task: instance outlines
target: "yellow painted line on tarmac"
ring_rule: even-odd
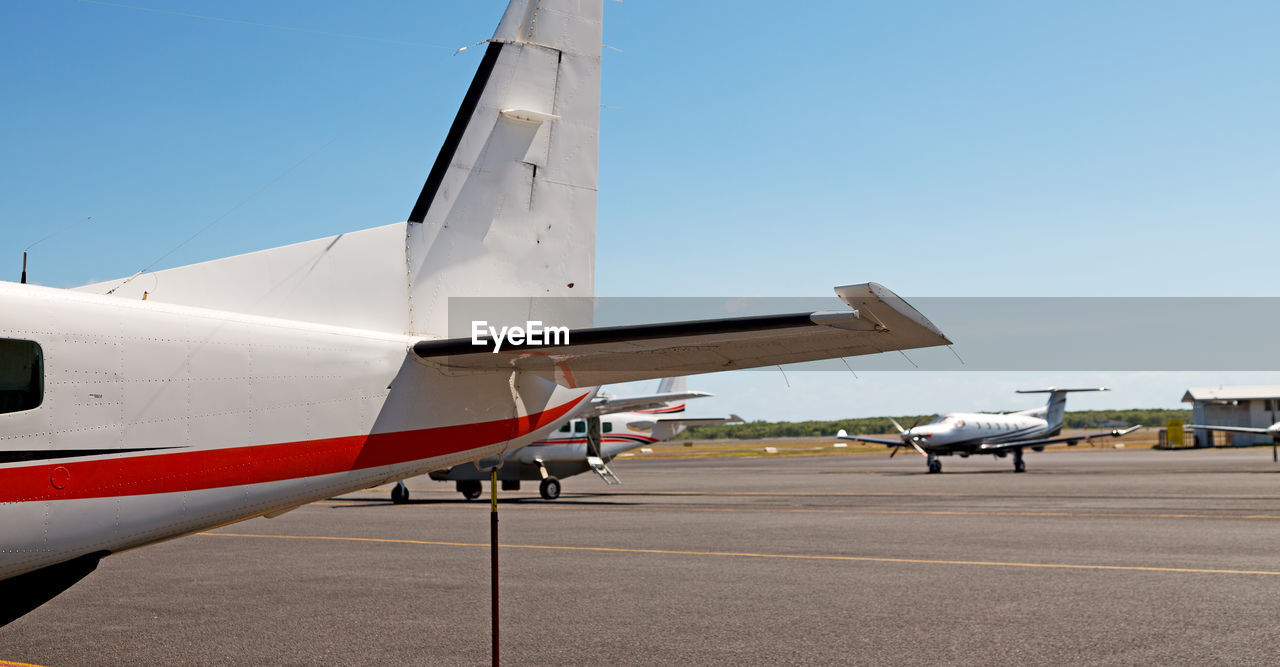
[[[735,491],[727,492],[680,491],[602,491],[591,494],[598,496],[715,496],[738,497],[767,496],[798,497],[880,497],[973,498],[1065,498],[1086,499],[1095,498],[1118,499],[1241,499],[1280,500],[1280,495],[1269,494],[1130,494],[1092,493],[1069,494],[1059,493],[1006,493],[920,492],[765,492]]]
[[[503,548],[514,549],[691,556],[797,560],[971,566],[1109,571],[1126,571],[1168,573],[1280,576],[1279,571],[1219,569],[1079,564],[952,560],[856,556],[788,554],[769,554],[746,552],[728,552],[547,545],[501,544]],[[489,543],[471,543],[384,538],[250,534],[238,533],[205,533],[197,533],[203,536],[297,540],[337,541],[439,546],[491,548]]]
[[[44,666],[31,663],[12,661],[0,659],[0,667],[44,667]]]
[[[975,516],[1027,517],[1046,518],[1129,518],[1152,519],[1236,519],[1259,520],[1280,520],[1280,515],[1263,514],[1235,515],[1161,513],[1030,511],[929,510],[873,510],[845,509],[756,509],[721,508],[604,508],[592,507],[583,509],[615,511],[664,511],[750,513],[821,513],[867,515]]]
[[[890,515],[931,515],[954,516],[990,516],[1035,517],[1098,518],[1182,519],[1235,519],[1258,520],[1280,520],[1280,515],[1255,514],[1249,515],[1178,514],[1172,513],[1131,513],[1085,512],[983,511],[876,510],[856,511],[850,513]]]
[[[503,505],[504,508],[525,510],[540,509],[565,511],[606,512],[665,512],[769,514],[774,513],[872,515],[969,516],[989,516],[1043,518],[1116,518],[1139,519],[1280,520],[1280,514],[1212,514],[1113,512],[1024,511],[940,510],[895,510],[804,508],[722,508],[688,507],[677,505],[654,507],[639,507],[579,506],[564,504],[547,503],[534,505]],[[431,509],[476,510],[489,511],[488,505],[463,503],[431,505]],[[365,502],[316,502],[311,505],[338,507],[369,507]]]
[[[627,497],[631,496],[680,497],[707,496],[712,497],[877,497],[970,498],[1027,498],[1050,499],[1055,498],[1090,499],[1207,500],[1217,499],[1232,500],[1248,499],[1257,500],[1280,500],[1280,495],[1272,494],[1158,494],[1068,493],[1005,493],[993,492],[975,493],[938,491],[934,492],[852,492],[727,491],[598,491],[588,495]],[[410,488],[410,493],[430,493],[457,494],[455,490]],[[504,491],[503,494],[519,494],[523,497],[537,497],[534,491]],[[385,490],[368,489],[351,493],[389,493]]]

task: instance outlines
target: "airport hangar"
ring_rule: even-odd
[[[1181,400],[1185,403],[1192,403],[1192,423],[1196,424],[1266,428],[1280,420],[1280,385],[1257,385],[1253,386],[1215,387],[1197,387],[1188,389]],[[1267,445],[1273,444],[1272,436],[1266,434],[1224,433],[1223,444],[1236,446]],[[1215,447],[1214,433],[1204,429],[1194,429],[1194,447]]]

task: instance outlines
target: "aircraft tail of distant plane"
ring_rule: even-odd
[[[1017,390],[1016,393],[1048,393],[1049,397],[1045,406],[1019,412],[1018,414],[1023,414],[1041,417],[1047,420],[1049,432],[1056,433],[1061,429],[1064,419],[1067,393],[1075,392],[1109,391],[1108,387],[1088,388],[1079,388],[1061,389],[1052,387],[1047,389],[1025,390]]]
[[[687,391],[685,377],[664,378],[660,381],[658,393],[647,395],[621,396],[596,396],[589,406],[578,413],[582,417],[600,416],[624,412],[651,413],[684,412],[686,400],[712,396],[709,392]],[[671,405],[678,401],[678,405]]]
[[[668,394],[666,393],[678,394],[686,392],[687,388],[686,376],[680,376],[678,377],[670,377],[660,380],[658,388],[658,394]],[[648,410],[640,410],[640,412],[656,413],[661,414],[670,414],[683,413],[686,408],[686,404],[682,400],[679,404],[668,405]]]
[[[686,390],[687,384],[687,379],[683,376],[677,377],[669,377],[661,379],[658,386],[658,393],[677,392],[682,392]]]

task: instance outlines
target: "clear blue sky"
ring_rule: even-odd
[[[1080,295],[1277,295],[1276,247],[1280,194],[1280,6],[1273,2],[790,2],[605,1],[605,53],[596,292],[608,296],[723,295],[808,296],[829,294],[832,285],[875,280],[906,296]],[[164,13],[70,0],[2,0],[0,156],[0,269],[16,280],[22,248],[61,226],[91,215],[94,221],[34,249],[32,280],[61,287],[127,275],[149,263],[330,140],[337,139],[160,265],[169,267],[405,219],[478,60],[479,49],[451,56],[452,49],[489,37],[506,2],[119,2]],[[814,417],[1021,406],[1005,385],[1105,380],[1118,392],[1079,401],[1120,407],[1174,405],[1186,385],[1280,381],[1246,374],[1086,375],[876,373],[857,380],[825,372],[793,377],[789,392],[776,373],[709,377],[692,383],[722,394],[705,408],[765,418]]]

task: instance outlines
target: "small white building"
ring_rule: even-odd
[[[1181,401],[1192,403],[1192,423],[1196,424],[1266,428],[1280,420],[1280,385],[1260,385],[1262,386],[1200,387],[1187,389]],[[1194,442],[1196,447],[1232,445],[1241,446],[1274,444],[1270,435],[1257,434],[1214,432],[1203,429],[1194,429]]]

